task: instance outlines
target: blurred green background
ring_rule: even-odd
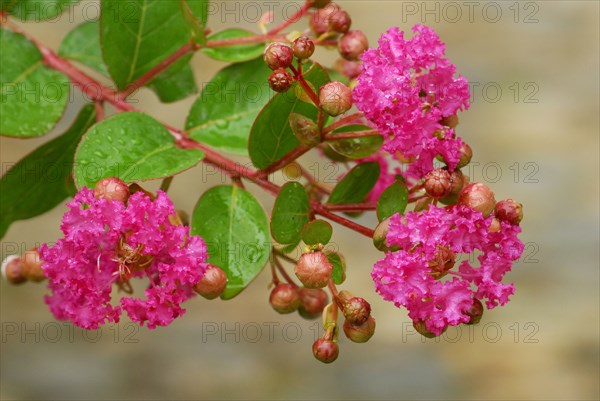
[[[348,260],[348,278],[343,287],[371,301],[378,332],[368,344],[353,344],[342,338],[339,361],[328,366],[313,359],[310,346],[320,331],[319,324],[294,316],[281,316],[272,311],[267,303],[269,275],[265,272],[239,297],[229,302],[194,299],[187,303],[188,314],[168,327],[152,331],[132,325],[127,318],[98,332],[85,332],[66,323],[55,321],[43,302],[44,285],[27,284],[18,288],[0,283],[1,312],[0,393],[1,399],[503,399],[599,399],[599,3],[595,1],[481,2],[361,1],[339,1],[353,18],[353,28],[365,30],[372,46],[387,27],[398,26],[407,31],[415,22],[433,26],[447,45],[447,54],[472,84],[472,109],[462,114],[458,132],[473,147],[475,156],[468,172],[472,179],[489,183],[500,200],[511,196],[524,204],[523,239],[527,246],[523,257],[506,279],[515,281],[516,293],[505,307],[486,312],[479,326],[449,330],[441,340],[424,340],[414,333],[405,312],[382,300],[375,292],[368,272],[380,255],[366,239],[338,226],[333,239]],[[256,10],[274,9],[277,21],[295,10],[296,2],[216,2],[209,20],[213,32],[232,25],[256,29]],[[62,206],[43,216],[14,224],[2,242],[2,256],[58,238]],[[73,24],[95,16],[97,3],[86,0],[53,22],[19,24],[55,50]],[[200,165],[175,179],[170,193],[177,206],[190,212],[202,191],[227,180]],[[82,104],[76,93],[64,118],[53,132],[42,139],[20,140],[0,138],[2,167],[9,165],[66,128]],[[181,127],[195,97],[173,104],[161,104],[152,92],[145,90],[134,96],[136,106],[165,122]],[[207,82],[223,64],[197,54],[193,60],[197,82]],[[332,64],[336,52],[319,51],[316,60]],[[274,200],[251,187],[268,209]],[[373,227],[374,216],[364,215],[359,222]],[[310,165],[319,159],[303,159]]]

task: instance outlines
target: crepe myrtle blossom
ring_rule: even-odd
[[[402,160],[407,160],[412,162],[406,173],[407,177],[422,178],[425,174],[433,169],[433,160],[439,154],[452,171],[459,161],[462,142],[456,135],[453,129],[453,124],[445,123],[459,111],[469,108],[469,91],[467,79],[456,74],[456,68],[445,56],[445,46],[431,28],[416,24],[413,28],[414,36],[408,40],[404,38],[404,33],[397,28],[392,28],[382,35],[376,48],[371,48],[362,54],[362,71],[358,78],[358,83],[353,91],[353,98],[356,105],[376,126],[385,137],[384,149]]]
[[[166,194],[159,190],[155,199],[141,191],[132,194],[126,202],[94,196],[94,191],[83,187],[67,205],[69,210],[63,216],[61,228],[64,236],[53,245],[43,244],[40,248],[40,255],[44,263],[42,267],[49,280],[48,284],[51,294],[44,299],[57,319],[69,320],[81,328],[94,329],[107,322],[118,322],[123,309],[132,320],[151,329],[157,326],[165,326],[184,313],[181,303],[194,295],[194,287],[201,279],[208,266],[206,246],[202,238],[190,235],[189,228],[176,223],[174,206]],[[123,296],[115,306],[111,301],[113,286],[132,294],[132,288],[128,281],[133,278],[148,279],[148,286],[144,293],[145,299]]]
[[[392,301],[397,307],[404,306],[415,323],[423,322],[429,332],[439,336],[447,326],[470,322],[471,316],[467,313],[476,300],[486,299],[487,309],[506,304],[514,290],[514,285],[502,283],[503,276],[510,270],[513,262],[519,258],[524,248],[517,236],[521,231],[520,227],[505,221],[498,222],[493,215],[486,218],[479,212],[463,205],[456,205],[445,208],[432,207],[422,212],[409,212],[404,216],[397,214],[390,218],[387,245],[400,250],[386,253],[385,258],[377,262],[372,272],[376,290],[385,300]],[[457,254],[470,254],[476,250],[480,252],[477,265],[465,260],[453,271]]]

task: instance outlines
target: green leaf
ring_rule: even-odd
[[[74,155],[78,142],[87,129],[95,122],[95,109],[93,105],[87,105],[80,112],[73,124],[65,133],[41,146],[26,156],[8,170],[0,180],[0,239],[4,236],[10,224],[18,220],[27,219],[44,213],[61,203],[66,198],[71,195],[73,186],[71,174]]]
[[[305,189],[300,183],[294,182],[287,182],[281,189],[277,197],[273,208],[271,220],[271,232],[274,239],[282,244],[297,244],[299,243],[303,227],[308,223],[310,216],[310,205],[308,195]]]
[[[69,91],[69,83],[66,76],[45,66],[41,54],[34,44],[22,35],[5,29],[0,29],[0,135],[23,137],[41,136],[51,130],[63,113],[68,99]]]
[[[213,79],[207,83],[191,109],[186,122],[186,130],[193,139],[211,146],[217,149],[242,155],[247,155],[248,137],[253,122],[258,112],[267,102],[270,95],[267,80],[271,72],[261,59],[250,61],[229,66],[219,71]]]
[[[139,180],[143,181],[171,176],[194,166],[204,155],[202,151],[197,149],[181,149],[177,147],[173,138],[164,126],[146,114],[137,112],[128,112],[115,115],[93,126],[83,138],[76,153],[74,174],[75,182],[78,187],[86,186],[91,189],[100,179],[113,176],[118,177],[127,182]]]
[[[330,141],[328,143],[333,150],[338,153],[349,158],[356,159],[367,157],[377,152],[383,143],[383,138],[380,134],[376,136],[372,136]],[[335,130],[328,136],[335,137],[338,133],[351,132],[357,132],[371,130],[373,128],[363,125],[350,125]]]
[[[408,189],[406,185],[403,181],[396,181],[384,190],[379,199],[377,205],[377,216],[380,222],[381,221],[397,213],[403,214],[408,204]]]
[[[317,110],[315,106],[304,102],[294,95],[294,91],[290,89],[288,92],[276,94],[259,113],[251,129],[248,145],[248,149],[251,160],[256,167],[262,169],[269,166],[300,145],[298,140],[292,131],[288,120],[291,112],[297,113],[315,121],[317,117]],[[312,83],[318,94],[319,88],[330,80],[327,71],[315,62],[304,74],[306,80]]]
[[[203,194],[196,205],[193,212],[191,233],[200,236],[207,242],[209,258],[208,262],[217,266],[224,270],[228,278],[227,286],[221,298],[230,299],[234,297],[247,287],[263,268],[269,257],[271,249],[268,219],[262,207],[250,193],[235,186],[224,185],[212,188]]]
[[[190,57],[185,57],[152,80],[148,86],[157,94],[161,102],[168,103],[177,101],[185,98],[193,94],[197,93],[197,88],[193,72],[189,62]]]
[[[351,169],[337,185],[333,190],[328,202],[331,204],[350,204],[362,202],[376,184],[380,174],[380,167],[378,162],[367,162],[358,165]]]
[[[99,25],[98,21],[89,21],[81,24],[70,31],[61,43],[58,54],[66,59],[77,61],[92,68],[106,76],[110,76],[102,58],[100,43]]]
[[[264,43],[256,43],[252,44],[245,44],[228,46],[204,48],[202,52],[211,58],[222,61],[237,63],[254,59],[262,55],[265,47]],[[256,34],[246,30],[237,28],[230,28],[207,37],[211,41],[232,39],[253,36]]]
[[[304,227],[302,234],[302,239],[306,245],[312,245],[321,244],[325,245],[329,242],[332,236],[333,230],[332,226],[327,222],[323,220],[318,219],[311,222]]]
[[[16,1],[8,1],[9,5],[7,9],[10,9],[10,14],[24,21],[33,21],[38,22],[51,19],[61,14],[72,5],[77,3],[80,0],[20,0]]]
[[[194,42],[203,46],[206,45],[206,41],[205,30],[204,26],[207,21],[201,22],[195,17],[193,12],[188,4],[188,0],[179,0],[180,10],[185,21],[191,31],[191,36]]]
[[[131,0],[127,1],[111,0],[102,0],[101,5],[100,34],[102,45],[103,58],[114,81],[119,89],[124,89],[177,50],[189,41],[191,34],[189,26],[185,22],[184,17],[180,9],[178,1]],[[205,26],[206,24],[208,0],[188,0],[187,4],[195,17]]]
[[[326,251],[325,254],[330,263],[333,265],[332,278],[335,284],[341,284],[345,281],[346,275],[345,276],[346,265],[345,261],[342,255],[336,252]]]

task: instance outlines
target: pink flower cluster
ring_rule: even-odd
[[[503,277],[511,268],[513,262],[519,258],[524,248],[517,236],[521,231],[520,226],[501,221],[499,231],[490,230],[493,217],[484,218],[481,213],[464,206],[458,205],[446,208],[433,207],[421,212],[409,212],[404,216],[397,214],[391,217],[387,239],[388,246],[400,247],[398,251],[386,253],[385,258],[377,262],[372,272],[377,292],[385,299],[407,308],[412,321],[423,321],[430,332],[439,335],[446,326],[469,322],[470,316],[465,313],[473,305],[473,298],[487,299],[486,306],[490,309],[506,303],[514,290],[513,284],[502,284]],[[477,250],[481,253],[478,257],[478,266],[474,266],[467,259],[461,262],[457,271],[451,270],[454,260],[449,267],[447,279],[440,280],[441,276],[434,273],[431,262],[436,260],[444,250],[449,250],[456,254],[470,254]]]
[[[390,28],[379,40],[379,46],[368,50],[362,55],[363,69],[358,78],[358,83],[353,92],[354,102],[369,120],[373,122],[386,138],[384,149],[393,154],[399,152],[401,157],[413,161],[406,175],[419,179],[433,169],[433,160],[437,155],[441,155],[451,170],[455,168],[460,156],[459,151],[463,141],[455,135],[454,130],[441,124],[442,118],[452,116],[458,111],[469,108],[469,90],[467,81],[463,76],[456,76],[456,67],[444,56],[445,46],[432,29],[421,25],[414,25],[413,30],[416,34],[409,40],[404,39],[404,33],[397,28]]]
[[[190,236],[188,227],[172,224],[169,218],[175,215],[173,204],[164,192],[158,191],[157,198],[153,200],[142,192],[132,194],[127,203],[95,198],[92,190],[83,188],[68,205],[69,209],[63,217],[61,228],[65,236],[52,246],[44,244],[40,247],[40,256],[44,263],[42,267],[49,280],[49,288],[52,293],[44,299],[57,319],[69,320],[81,328],[94,329],[107,322],[118,322],[123,309],[132,320],[151,329],[157,326],[165,326],[184,313],[181,303],[194,295],[193,286],[200,281],[206,269],[206,247],[203,239],[197,236]],[[113,306],[111,300],[113,284],[130,289],[129,278],[148,278],[149,285],[145,292],[145,299],[121,297],[119,305]]]

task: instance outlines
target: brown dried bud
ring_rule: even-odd
[[[227,284],[227,277],[225,272],[220,268],[214,265],[210,265],[202,278],[194,287],[194,289],[198,294],[207,299],[213,299],[221,295],[225,289]]]
[[[287,314],[296,311],[300,305],[300,297],[296,287],[287,283],[281,283],[276,285],[270,293],[269,302],[274,310],[281,314]]]
[[[522,204],[517,202],[512,199],[506,199],[498,202],[495,207],[495,215],[499,220],[508,222],[513,225],[517,225],[521,222],[523,217],[523,213]]]
[[[291,47],[285,44],[278,42],[276,42],[269,45],[266,49],[263,56],[265,62],[271,70],[283,69],[287,68],[292,64],[293,58],[293,52]]]
[[[333,267],[324,253],[320,251],[310,253],[306,253],[301,256],[295,268],[295,274],[305,287],[310,288],[322,288],[326,286],[331,275]]]
[[[482,183],[472,183],[463,188],[459,196],[458,203],[469,207],[482,213],[484,217],[488,217],[494,209],[496,202],[494,194],[490,188]]]
[[[331,363],[336,360],[339,354],[339,349],[338,344],[332,341],[321,338],[314,342],[312,347],[313,353],[316,359],[324,363]]]
[[[301,36],[294,40],[292,44],[292,50],[295,56],[299,59],[306,59],[310,58],[313,54],[315,50],[315,45],[312,40],[305,36]]]
[[[473,154],[472,149],[467,143],[463,142],[462,146],[459,148],[460,156],[459,161],[456,167],[458,169],[463,167],[469,164],[472,158]]]
[[[350,28],[352,20],[349,14],[345,11],[341,10],[337,10],[336,12],[332,13],[329,17],[328,22],[330,30],[340,33],[344,34],[348,32]]]
[[[328,114],[334,117],[344,113],[352,107],[352,92],[347,86],[338,81],[333,81],[322,86],[319,92],[319,101],[322,109]]]
[[[362,31],[356,30],[354,31],[350,31],[341,38],[338,43],[338,50],[340,54],[344,59],[352,61],[358,61],[362,53],[368,49],[368,40]]]
[[[449,270],[452,269],[455,263],[456,257],[455,253],[447,246],[438,246],[434,259],[429,260],[428,265],[432,272],[432,276],[436,279],[438,279],[446,275]]]
[[[292,84],[294,79],[291,73],[284,69],[277,69],[271,73],[268,79],[269,84],[270,88],[277,92],[286,92],[290,88]]]
[[[22,258],[23,271],[22,272],[23,276],[29,281],[38,282],[44,281],[46,277],[42,268],[43,263],[40,259],[39,253],[36,247],[32,249],[25,252]]]
[[[104,178],[97,182],[94,189],[94,197],[97,199],[106,199],[112,201],[126,202],[128,199],[130,194],[128,186],[120,179],[115,177],[111,177],[107,178]]]
[[[358,343],[362,343],[366,342],[374,335],[376,323],[375,320],[372,316],[369,316],[367,320],[363,324],[359,325],[351,324],[347,319],[344,323],[343,328],[345,334],[347,338],[354,342]]]
[[[484,310],[483,306],[480,300],[475,298],[472,300],[474,301],[472,305],[465,313],[466,314],[471,318],[469,322],[465,324],[472,325],[479,323],[482,317]]]
[[[314,319],[320,317],[324,309],[328,302],[328,296],[326,292],[320,289],[299,288],[299,294],[301,303],[298,311],[301,316],[307,319]]]
[[[10,283],[15,285],[24,283],[27,279],[23,274],[23,265],[21,259],[18,255],[10,255],[2,262],[1,269],[2,274],[6,279]]]
[[[424,185],[426,193],[433,198],[438,199],[445,196],[449,194],[452,186],[452,181],[450,172],[444,169],[436,169],[429,172],[425,177],[425,183]]]

